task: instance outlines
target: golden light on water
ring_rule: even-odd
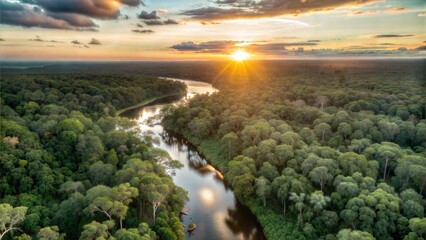
[[[238,50],[229,56],[231,57],[231,58],[236,61],[241,62],[247,60],[250,56],[251,55],[246,52],[247,51],[242,50]]]
[[[207,188],[202,188],[200,192],[200,198],[206,205],[210,205],[214,203],[214,193],[211,189]]]

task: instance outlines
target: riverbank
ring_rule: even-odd
[[[268,204],[265,208],[261,200],[257,198],[244,199],[236,195],[235,195],[241,203],[248,207],[250,210],[256,217],[263,229],[265,235],[268,240],[291,239],[305,239],[301,233],[297,228],[296,222],[288,217],[286,219],[283,214],[277,214],[283,210],[281,210]],[[223,154],[225,151],[224,147],[219,142],[214,139],[208,139],[201,141],[199,141],[190,136],[189,132],[180,132],[179,134],[197,148],[197,150],[209,163],[220,171],[224,176],[228,169],[228,162]],[[227,181],[226,176],[224,180],[230,187],[231,185]]]
[[[170,94],[157,97],[153,97],[146,99],[143,101],[135,105],[129,106],[129,107],[117,110],[116,115],[117,116],[118,116],[127,111],[134,109],[143,107],[153,103],[158,100],[169,97],[175,96],[179,96],[181,94],[177,94],[177,93],[175,94]]]

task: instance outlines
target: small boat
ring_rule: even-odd
[[[197,225],[196,227],[196,224],[192,223],[188,225],[187,231],[190,232],[191,232],[196,229]]]
[[[180,213],[184,215],[188,215],[188,213],[190,209],[191,208],[184,208]]]

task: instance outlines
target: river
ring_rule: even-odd
[[[184,139],[174,136],[165,130],[159,124],[152,126],[147,124],[146,120],[158,115],[164,104],[156,104],[132,110],[123,113],[122,115],[136,120],[141,131],[150,133],[159,139],[159,143],[154,146],[166,150],[172,158],[180,161],[185,166],[177,170],[172,177],[175,184],[183,188],[188,192],[189,200],[186,207],[190,208],[188,215],[182,215],[181,218],[186,227],[191,221],[198,226],[192,233],[186,232],[186,239],[198,239],[202,240],[213,239],[253,239],[260,240],[265,239],[262,228],[255,217],[248,208],[241,204],[235,197],[233,192],[226,184],[223,180],[223,175],[212,166]],[[188,93],[185,98],[174,102],[185,101],[197,94],[212,93],[216,91],[211,84],[195,81],[175,79],[170,79],[184,82],[188,87]]]

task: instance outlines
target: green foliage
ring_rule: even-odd
[[[152,196],[152,192],[140,192],[138,188],[133,186],[133,181],[148,176],[160,178],[168,188],[161,202],[161,207],[155,211],[168,219],[173,219],[187,201],[186,192],[174,185],[162,164],[168,163],[172,169],[180,166],[176,162],[164,160],[152,147],[152,138],[141,139],[132,129],[133,123],[125,118],[115,117],[116,109],[133,106],[147,99],[173,95],[182,96],[187,89],[183,83],[152,78],[124,76],[120,77],[92,75],[14,75],[2,75],[0,94],[0,225],[0,238],[11,239],[11,231],[15,235],[14,239],[26,240],[31,239],[93,239],[97,238],[142,239],[156,239],[156,234],[151,227],[151,212],[141,207]],[[165,221],[164,227],[183,240],[183,227],[178,227],[175,221]],[[136,164],[142,168],[128,171]],[[26,234],[15,236],[19,230]]]
[[[7,234],[13,234],[13,231],[19,230],[18,226],[21,224],[25,217],[27,211],[27,207],[17,207],[15,208],[8,204],[0,204],[0,239],[1,239]]]
[[[168,108],[163,117],[164,126],[183,135],[196,146],[201,153],[224,173],[225,179],[230,184],[238,198],[248,205],[258,218],[268,239],[296,238],[302,235],[307,239],[375,239],[412,237],[417,235],[409,230],[409,219],[424,217],[426,189],[426,159],[424,154],[426,125],[424,88],[419,77],[408,73],[404,68],[394,74],[404,79],[404,84],[396,77],[386,77],[387,84],[382,83],[382,72],[373,70],[365,65],[365,69],[332,65],[328,67],[321,65],[324,73],[309,77],[312,72],[305,70],[299,72],[281,69],[274,69],[257,79],[249,77],[240,81],[233,79],[215,81],[220,90],[217,94],[192,98],[187,104]],[[285,219],[283,226],[294,226],[293,230],[286,229],[281,232],[275,228],[279,218]],[[209,130],[200,131],[199,123],[204,123]],[[265,209],[272,217],[267,217],[258,209]],[[345,78],[349,72],[355,75]]]

